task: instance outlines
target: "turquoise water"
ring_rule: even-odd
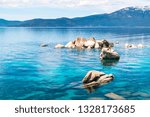
[[[143,29],[145,28],[138,29],[130,28],[119,28],[85,29],[64,29],[42,28],[0,28],[0,95],[0,99],[5,100],[13,99],[18,100],[16,99],[23,100],[21,99],[30,100],[28,99],[34,100],[38,99],[43,100],[74,100],[79,99],[83,100],[95,98],[104,99],[110,99],[104,95],[111,92],[112,92],[124,97],[127,99],[150,99],[150,51],[149,47],[150,41],[150,28]],[[100,50],[83,50],[83,51],[68,49],[54,49],[55,44],[60,43],[64,44],[71,40],[72,40],[79,36],[81,36],[86,38],[93,37],[97,39],[106,39],[112,42],[120,41],[119,45],[116,45],[115,48],[118,52],[120,54],[121,58],[119,62],[112,66],[106,66],[102,65],[99,59]],[[97,89],[92,93],[88,93],[88,91],[82,87],[82,79],[86,74],[90,70],[97,70],[102,71],[106,73],[111,73],[115,75],[115,79],[111,83],[102,86]],[[136,44],[141,43],[147,46],[142,49],[125,49],[124,46],[125,43],[131,43]],[[51,46],[42,49],[39,45],[42,43],[47,43]]]

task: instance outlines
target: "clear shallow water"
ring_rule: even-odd
[[[150,28],[144,29],[137,29],[119,28],[121,29],[114,28],[92,29],[63,29],[41,28],[0,28],[0,94],[0,99],[31,99],[50,100],[54,99],[56,100],[61,99],[59,100],[72,99],[70,100],[79,99],[89,99],[93,98],[108,99],[105,94],[112,92],[124,97],[127,99],[150,99],[150,51],[149,47],[141,49],[124,49],[124,43],[131,43],[136,44],[141,43],[145,45],[149,46],[150,42]],[[79,36],[81,36],[86,38],[93,37],[97,39],[106,39],[113,42],[118,41],[121,43],[114,48],[121,54],[121,58],[119,62],[113,66],[103,66],[99,59],[100,50],[83,50],[83,51],[67,49],[54,49],[55,44],[60,43],[64,44],[71,40],[72,40]],[[89,93],[86,89],[82,88],[82,84],[81,80],[86,74],[90,70],[97,70],[102,71],[107,73],[111,73],[115,75],[115,80],[110,83],[99,88],[95,90],[95,92]],[[49,43],[50,46],[42,49],[39,45],[42,43]]]

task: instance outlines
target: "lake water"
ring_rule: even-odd
[[[68,28],[64,29],[42,28],[0,28],[0,99],[5,100],[13,99],[26,100],[38,100],[36,99],[45,100],[72,100],[103,99],[111,99],[107,97],[106,98],[105,94],[110,93],[115,93],[127,99],[150,99],[150,41],[150,28],[115,28],[77,29],[72,29]],[[115,50],[120,54],[121,58],[118,63],[112,66],[103,66],[99,58],[100,50],[82,50],[82,51],[70,49],[54,49],[55,44],[59,43],[66,44],[68,41],[73,40],[78,37],[86,37],[84,38],[94,37],[97,39],[106,39],[109,41],[114,42],[119,41],[119,45],[115,45]],[[106,85],[101,86],[91,93],[82,87],[82,79],[86,74],[90,70],[95,70],[102,71],[106,73],[114,74],[115,78],[112,82]],[[125,43],[131,43],[136,44],[143,43],[146,47],[142,49],[125,49],[124,46]],[[40,47],[41,43],[47,43],[51,46],[44,48]]]

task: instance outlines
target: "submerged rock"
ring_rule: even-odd
[[[114,93],[109,93],[104,95],[107,97],[115,100],[125,100],[125,98],[121,96]]]
[[[92,98],[88,98],[88,100],[106,100],[104,98],[96,97],[90,97]]]
[[[150,95],[148,93],[140,92],[136,92],[131,95],[133,96],[139,96],[146,97],[150,97]]]
[[[117,52],[110,48],[103,48],[100,54],[100,59],[103,60],[119,60],[120,58],[119,54]]]
[[[105,84],[113,80],[114,78],[115,77],[111,74],[108,75],[103,72],[96,71],[92,70],[94,71],[89,71],[83,79],[82,81],[84,85],[84,87],[89,89],[90,87],[91,89],[89,90],[94,90],[92,88],[97,87],[101,85]]]
[[[54,47],[57,48],[64,48],[65,46],[61,44],[58,44]]]

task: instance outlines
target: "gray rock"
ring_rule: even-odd
[[[109,43],[107,40],[96,40],[96,41],[99,45],[100,50],[101,49],[104,48],[113,47],[115,45],[113,43]]]
[[[120,58],[119,54],[117,52],[110,48],[103,48],[100,54],[100,59],[103,60],[119,60]]]
[[[106,40],[102,40],[102,48],[106,48],[110,47],[110,43]]]
[[[47,47],[49,45],[47,44],[41,44],[40,47]]]

